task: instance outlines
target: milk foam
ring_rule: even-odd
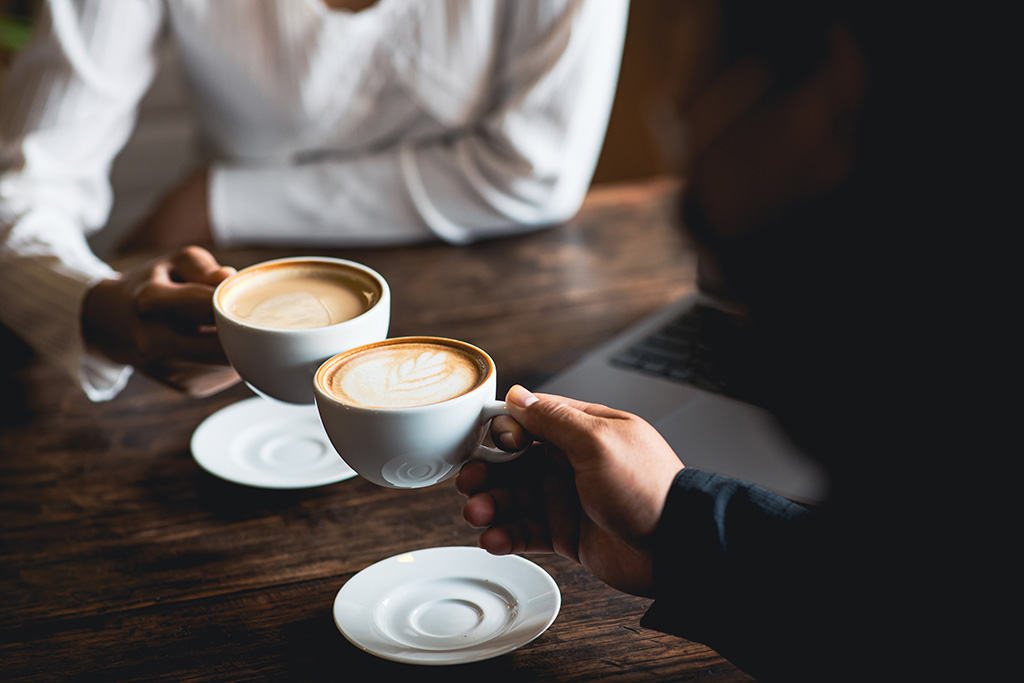
[[[356,284],[332,275],[329,269],[303,267],[271,269],[254,275],[236,285],[227,296],[225,309],[233,317],[250,325],[278,329],[306,329],[331,325],[351,319],[362,314],[368,306],[367,294],[356,289]]]
[[[256,303],[250,310],[248,314],[239,316],[248,323],[263,327],[301,329],[331,325],[331,315],[324,303],[315,295],[306,291],[296,291],[271,296]]]
[[[351,356],[335,367],[329,379],[331,392],[345,402],[363,406],[399,408],[431,404],[450,399],[466,393],[478,385],[484,373],[482,365],[464,352],[444,345],[424,343],[404,343],[391,345],[383,345]]]

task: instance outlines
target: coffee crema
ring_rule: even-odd
[[[224,312],[237,321],[258,327],[274,329],[306,329],[329,326],[355,318],[369,310],[380,298],[381,293],[378,286],[367,276],[357,271],[326,262],[311,262],[272,264],[241,271],[220,294],[220,305]]]
[[[470,392],[486,380],[490,372],[489,362],[471,347],[431,340],[410,339],[388,340],[342,354],[323,370],[318,378],[321,388],[341,402],[356,406],[374,408],[401,408],[426,405],[442,402]]]

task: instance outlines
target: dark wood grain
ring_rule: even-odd
[[[272,491],[238,486],[207,474],[193,461],[188,443],[197,424],[216,410],[251,394],[241,385],[209,399],[189,400],[142,377],[134,377],[122,395],[108,403],[90,403],[53,368],[36,361],[14,340],[0,373],[5,393],[0,444],[0,611],[0,679],[7,681],[312,681],[411,675],[418,680],[582,681],[697,680],[728,683],[751,680],[706,647],[639,627],[647,601],[610,590],[574,564],[555,556],[530,556],[554,576],[564,598],[554,626],[528,646],[485,662],[451,667],[413,667],[378,659],[347,643],[333,624],[330,604],[344,582],[366,566],[397,553],[424,547],[475,544],[475,534],[460,518],[461,498],[450,483],[414,491],[386,491],[358,478],[304,491]],[[426,245],[413,248],[344,250],[330,253],[368,263],[388,278],[394,297],[391,335],[422,334],[451,336],[481,345],[496,358],[501,392],[514,382],[532,383],[562,368],[588,348],[693,286],[694,258],[673,222],[673,180],[595,189],[577,219],[549,230],[470,246]],[[236,267],[296,252],[255,250],[218,254]]]

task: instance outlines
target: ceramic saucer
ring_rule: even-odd
[[[442,547],[425,549],[398,555],[374,564],[356,574],[338,591],[333,608],[335,622],[342,634],[355,645],[382,658],[399,662],[427,665],[448,665],[484,660],[512,651],[535,639],[549,627],[560,609],[560,591],[551,576],[539,566],[519,556],[495,556],[475,547]]]
[[[340,457],[331,444],[322,426],[315,406],[285,404],[256,396],[225,407],[205,419],[194,432],[191,441],[192,456],[202,468],[214,475],[234,483],[261,488],[285,489],[306,488],[329,484],[353,477],[355,473]]]

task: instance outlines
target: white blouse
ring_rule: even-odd
[[[101,401],[119,393],[131,370],[86,353],[80,335],[81,302],[91,282],[114,274],[88,247],[87,237],[103,227],[111,210],[110,166],[134,128],[139,102],[154,78],[164,41],[174,40],[211,164],[209,212],[217,245],[388,245],[438,239],[459,243],[543,227],[572,217],[587,191],[602,144],[618,75],[628,0],[384,0],[358,13],[328,9],[321,0],[52,0],[46,4],[33,39],[4,79],[0,100],[0,320],[44,355],[78,377],[90,398]]]

